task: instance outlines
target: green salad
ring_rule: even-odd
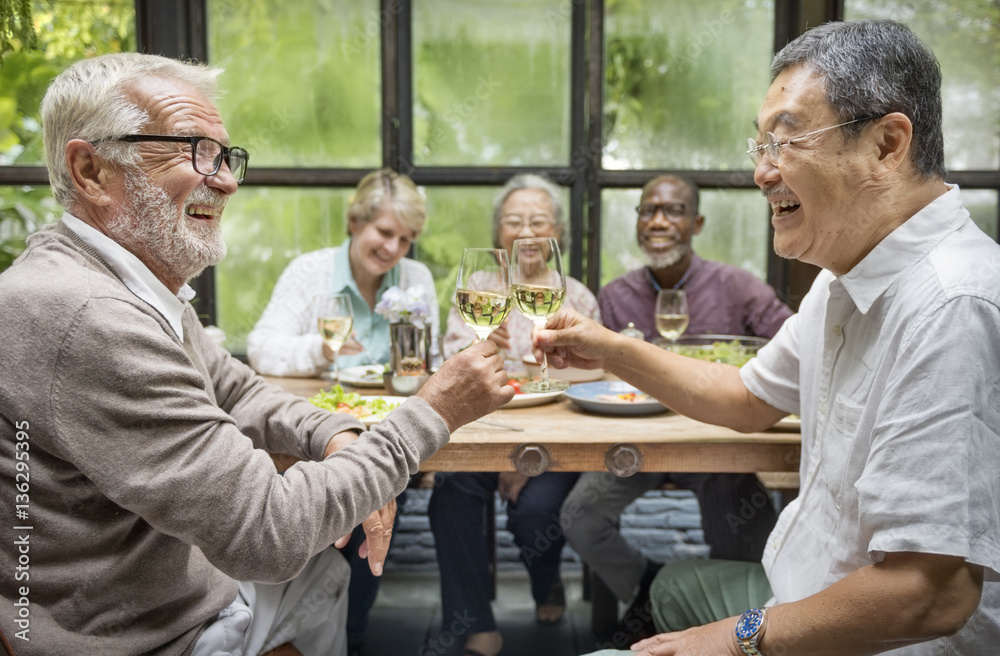
[[[310,402],[320,408],[335,412],[344,412],[360,419],[380,420],[399,405],[379,397],[366,397],[354,392],[348,393],[338,384],[329,390],[323,391],[309,398]]]
[[[746,346],[738,340],[733,340],[729,342],[718,341],[708,345],[687,345],[679,344],[670,346],[670,350],[676,353],[706,361],[723,363],[737,366],[741,366],[755,356],[758,346]]]

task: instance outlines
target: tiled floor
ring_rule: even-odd
[[[402,572],[386,572],[370,621],[361,656],[458,656],[461,652],[461,641],[441,632],[441,611],[437,572]],[[501,656],[577,656],[605,646],[595,642],[590,630],[590,604],[582,600],[582,584],[580,571],[563,572],[567,598],[567,612],[562,621],[552,625],[542,625],[536,622],[526,573],[522,570],[501,571],[498,577],[498,593],[493,605],[493,611],[505,641]]]

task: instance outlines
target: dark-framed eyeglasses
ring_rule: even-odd
[[[111,141],[120,141],[133,143],[142,142],[154,142],[187,143],[191,145],[191,157],[194,170],[201,175],[210,176],[217,174],[223,162],[226,163],[238,184],[243,182],[248,165],[249,155],[247,151],[240,147],[229,147],[212,138],[200,136],[159,135],[149,134],[139,134],[104,138],[90,143],[94,144]]]
[[[684,218],[688,216],[687,207],[685,203],[670,202],[672,203],[645,203],[638,205],[635,209],[640,223],[646,223],[652,220],[658,212],[661,212],[666,220],[673,224],[679,224]]]
[[[782,143],[773,132],[765,132],[766,143],[759,144],[754,138],[748,138],[747,142],[748,148],[747,153],[756,167],[765,152],[769,159],[776,167],[780,162],[781,147],[792,145],[820,133],[856,123],[880,118],[885,115],[869,115],[835,125],[821,128],[787,140]]]

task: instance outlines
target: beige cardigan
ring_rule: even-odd
[[[279,582],[295,577],[308,560],[400,492],[418,465],[449,440],[446,424],[422,399],[412,397],[376,428],[325,461],[319,462],[329,438],[339,431],[363,428],[351,417],[327,413],[268,384],[206,337],[191,306],[185,308],[183,344],[156,311],[133,295],[88,246],[59,224],[33,235],[23,256],[0,277],[0,345],[0,496],[10,508],[16,496],[16,426],[26,427],[30,469],[28,529],[14,535],[8,520],[0,549],[0,626],[9,639],[19,630],[17,602],[25,595],[29,601],[30,641],[14,640],[18,656],[72,654],[187,654],[208,621],[236,597],[236,580]],[[20,555],[12,543],[23,532],[30,542],[28,580],[13,577]],[[306,460],[279,476],[266,452],[285,452]]]

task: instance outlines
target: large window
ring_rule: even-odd
[[[753,130],[752,122],[769,83],[769,63],[773,53],[774,3],[768,1],[718,0],[695,2],[680,0],[665,0],[645,3],[608,3],[605,29],[604,151],[603,168],[618,170],[664,169],[743,170],[749,166],[741,146]]]
[[[413,3],[413,94],[414,134],[413,163],[418,166],[563,166],[568,163],[570,147],[570,23],[560,12],[565,0],[537,0],[529,2],[497,2],[493,0],[438,0]]]
[[[0,71],[0,257],[17,252],[22,234],[59,215],[45,188],[37,104],[50,78],[74,58],[133,48],[208,61],[226,68],[221,109],[232,139],[252,152],[247,182],[229,204],[223,225],[230,252],[226,261],[196,281],[200,314],[227,330],[230,348],[240,352],[281,271],[296,254],[340,243],[346,236],[344,214],[354,186],[366,172],[385,165],[410,175],[426,193],[430,220],[412,254],[432,267],[442,307],[449,305],[456,263],[463,246],[489,244],[492,199],[499,187],[517,171],[543,171],[564,188],[572,237],[570,272],[594,289],[641,263],[634,235],[634,210],[642,184],[661,172],[685,175],[700,185],[706,225],[694,246],[701,255],[744,267],[773,284],[794,306],[815,270],[778,259],[771,250],[767,207],[754,186],[743,144],[768,84],[770,54],[809,25],[836,18],[890,17],[907,23],[936,51],[944,73],[946,151],[949,180],[960,184],[974,220],[997,239],[1000,178],[1000,16],[991,2],[956,2],[943,6],[909,0],[685,0],[308,0],[301,2],[212,0],[109,2],[35,0],[36,22],[44,50],[8,55]]]

